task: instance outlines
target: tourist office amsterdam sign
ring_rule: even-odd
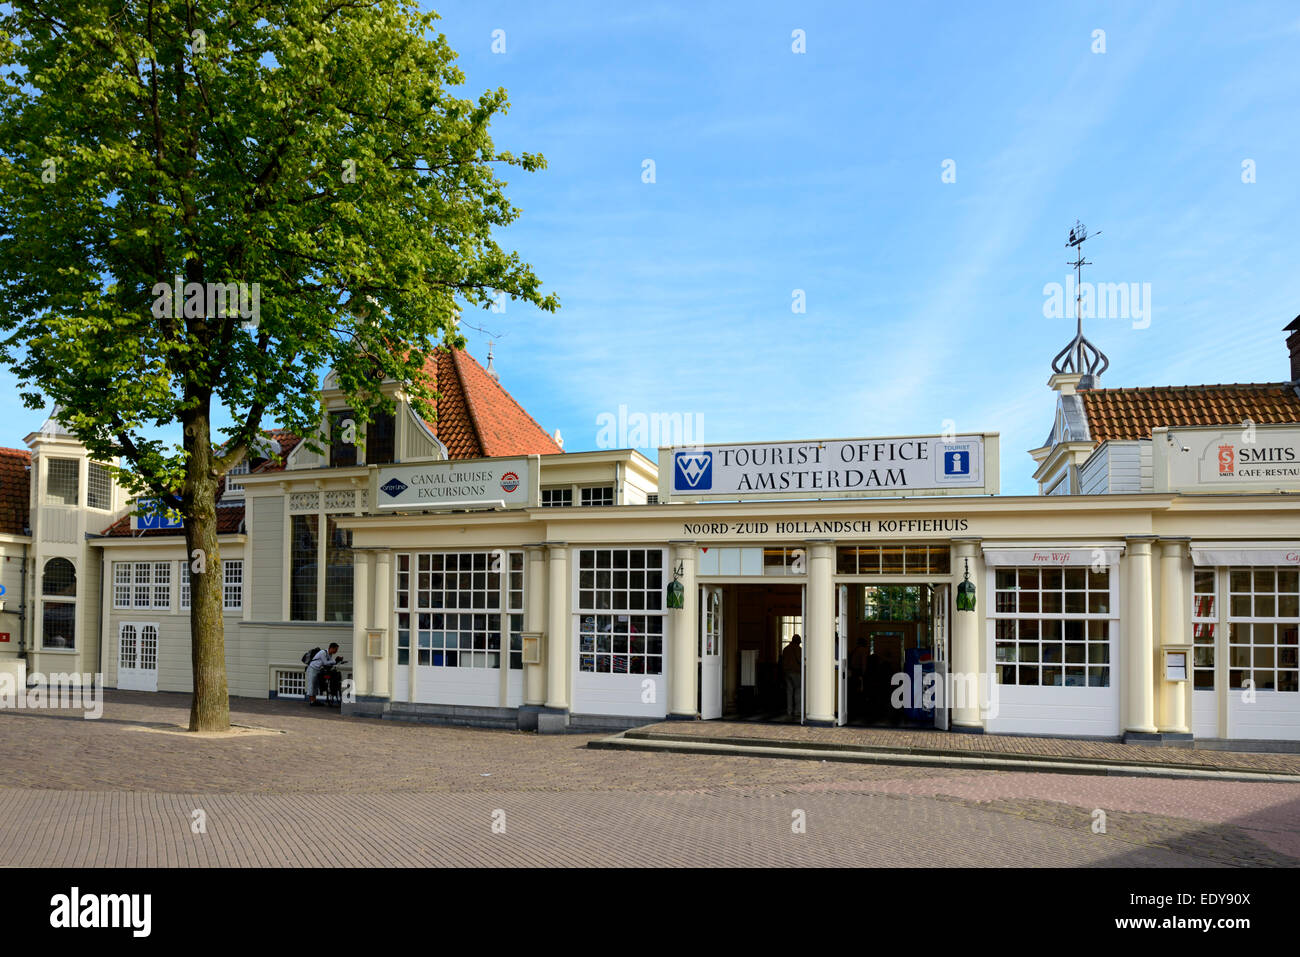
[[[755,498],[835,498],[840,497],[996,494],[998,490],[997,432],[951,436],[935,435],[926,436],[819,440],[668,448],[660,450],[660,501]]]
[[[525,457],[412,463],[378,469],[376,503],[380,509],[415,509],[483,507],[520,507],[538,504],[539,498],[539,469],[536,456]]]

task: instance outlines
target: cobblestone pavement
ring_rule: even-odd
[[[1300,753],[1227,751],[1128,744],[1111,741],[1008,735],[969,735],[913,729],[869,728],[825,728],[786,724],[768,724],[738,721],[667,721],[636,729],[638,733],[658,733],[713,738],[743,738],[758,741],[796,742],[802,744],[939,750],[1039,756],[1051,758],[1085,758],[1146,765],[1164,764],[1215,769],[1231,769],[1300,774]]]
[[[675,865],[1294,866],[1300,861],[1300,784],[1234,783],[898,767],[722,756],[598,751],[584,747],[595,735],[550,736],[350,719],[289,702],[234,699],[234,721],[278,732],[207,740],[140,730],[185,722],[188,696],[108,692],[103,719],[89,722],[73,712],[0,712],[0,865],[135,866]],[[332,821],[336,836],[324,841],[306,831]],[[1106,811],[1106,833],[1093,833],[1096,808]],[[194,811],[202,811],[206,833],[193,833]]]

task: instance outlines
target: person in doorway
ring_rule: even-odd
[[[328,648],[320,650],[308,664],[306,671],[306,688],[309,706],[319,706],[323,704],[317,701],[317,695],[320,689],[320,684],[322,676],[326,670],[334,665],[339,647],[338,643],[331,643]]]
[[[870,654],[866,638],[860,636],[849,658],[849,684],[848,691],[850,718],[860,720],[865,716],[866,678]]]
[[[792,718],[796,716],[801,707],[801,693],[802,689],[801,674],[802,660],[801,637],[795,633],[781,655],[781,664],[786,686],[786,718]]]

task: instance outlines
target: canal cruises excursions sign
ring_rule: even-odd
[[[380,509],[409,509],[537,506],[539,499],[539,471],[537,456],[410,463],[378,469],[375,501]]]
[[[660,450],[660,500],[818,498],[998,493],[998,433],[975,434],[816,440],[664,448]]]

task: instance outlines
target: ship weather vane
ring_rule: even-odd
[[[1071,229],[1066,245],[1075,251],[1075,259],[1067,264],[1076,270],[1076,336],[1052,360],[1053,373],[1082,373],[1086,380],[1095,380],[1109,367],[1109,360],[1101,350],[1084,336],[1082,328],[1082,266],[1093,264],[1084,258],[1082,245],[1090,236],[1085,225],[1076,220],[1075,226]],[[1101,235],[1099,231],[1093,235]]]

